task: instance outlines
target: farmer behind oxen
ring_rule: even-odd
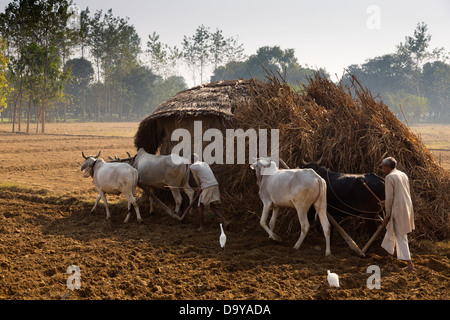
[[[201,192],[198,203],[198,217],[200,226],[197,231],[203,231],[203,214],[205,205],[209,205],[211,210],[222,220],[224,227],[228,226],[229,222],[225,218],[222,213],[220,208],[221,204],[221,200],[220,196],[219,185],[211,169],[207,163],[199,161],[197,154],[191,154],[191,162],[190,169],[197,184],[197,192]]]
[[[396,168],[397,162],[394,158],[390,157],[383,160],[381,164],[381,168],[386,175],[385,182],[385,200],[380,203],[385,205],[386,211],[385,224],[387,221],[386,233],[381,246],[392,256],[396,248],[398,259],[407,261],[408,265],[404,270],[409,271],[414,270],[409,249],[407,234],[411,232],[415,228],[414,221],[414,213],[410,193],[410,187],[408,178],[406,174]]]

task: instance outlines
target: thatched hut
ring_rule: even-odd
[[[135,145],[137,149],[144,148],[148,153],[170,154],[172,147],[178,143],[171,141],[171,136],[173,131],[178,128],[183,128],[189,130],[193,135],[194,127],[194,121],[202,121],[202,129],[204,131],[210,128],[216,128],[221,130],[232,127],[234,120],[234,115],[237,107],[250,97],[250,85],[259,86],[264,86],[264,84],[256,80],[229,80],[225,81],[220,81],[195,87],[181,92],[170,98],[158,107],[146,118],[141,122],[138,130],[135,136]]]

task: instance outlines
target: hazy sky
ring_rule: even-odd
[[[376,0],[305,1],[301,0],[228,0],[224,1],[208,0],[169,0],[163,1],[125,0],[73,0],[82,10],[88,5],[92,13],[99,9],[113,9],[114,14],[123,17],[128,17],[141,37],[142,45],[146,44],[147,36],[155,31],[161,36],[160,41],[180,47],[184,35],[192,35],[197,27],[202,24],[214,30],[221,29],[226,37],[239,37],[239,42],[244,44],[246,55],[254,54],[259,47],[279,45],[282,49],[293,48],[299,61],[303,65],[326,68],[333,78],[335,73],[341,76],[344,68],[352,64],[359,64],[370,58],[395,51],[395,46],[404,40],[405,36],[412,35],[417,23],[422,22],[426,23],[432,36],[431,47],[443,47],[450,52],[450,0],[412,0],[408,1]],[[0,0],[3,8],[10,1]]]

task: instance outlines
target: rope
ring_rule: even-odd
[[[330,187],[337,199],[343,203],[343,204],[352,209],[363,213],[367,213],[374,214],[374,213],[378,214],[378,218],[363,217],[358,215],[353,214],[351,213],[335,207],[331,205],[330,205],[327,200],[327,206],[346,214],[354,217],[367,220],[371,220],[378,221],[383,220],[379,215],[379,213],[382,209],[384,213],[384,211],[382,207],[381,210],[375,212],[371,211],[358,210],[346,204],[338,197],[334,191],[330,183]],[[290,168],[287,165],[283,160],[279,159],[282,164],[288,169]],[[328,175],[329,171],[328,169],[327,171],[327,175],[328,181],[330,180]],[[369,189],[375,197],[379,200],[373,193],[370,189]],[[328,186],[329,182],[327,182]],[[367,184],[366,187],[368,188]]]
[[[351,216],[362,219],[367,220],[380,221],[384,220],[378,215],[378,218],[373,218],[360,216],[343,210],[333,206],[328,203],[327,202],[327,206],[328,206],[334,209]],[[379,212],[380,211],[376,212],[379,213]]]
[[[327,169],[327,176],[328,182],[327,180],[327,185],[329,185],[334,195],[342,204],[351,209],[358,212],[372,214],[377,214],[381,211],[383,210],[383,209],[376,211],[368,211],[357,209],[347,204],[338,197],[333,188],[331,183],[328,181],[330,181],[329,174],[329,170]],[[378,221],[381,219],[377,218],[362,217],[332,206],[327,203],[330,207],[343,213],[347,214],[351,216],[357,217],[361,219],[373,220]],[[372,193],[373,195],[373,192],[369,189]],[[367,185],[366,186],[368,189]]]
[[[364,180],[360,179],[364,185],[371,193],[377,200],[380,204],[382,202],[377,196],[370,188],[365,182]],[[382,205],[380,205],[381,209],[382,212],[383,210],[383,216],[386,217],[386,214]]]

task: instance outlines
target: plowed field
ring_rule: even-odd
[[[324,257],[325,242],[319,222],[310,221],[313,226],[299,251],[292,248],[299,234],[290,236],[284,235],[281,243],[273,242],[259,225],[257,216],[243,211],[241,216],[232,216],[230,228],[226,232],[228,239],[225,250],[221,249],[218,241],[220,233],[218,222],[212,212],[206,211],[206,231],[197,233],[196,209],[181,223],[168,216],[157,205],[154,213],[149,214],[147,202],[139,202],[144,221],[139,225],[133,215],[128,224],[123,223],[126,212],[126,199],[121,196],[108,196],[112,218],[107,223],[104,205],[100,204],[91,216],[90,211],[97,195],[91,178],[83,178],[80,168],[82,162],[81,151],[91,155],[101,150],[104,158],[115,155],[124,156],[126,151],[134,152],[132,135],[138,124],[131,124],[123,130],[108,123],[104,136],[99,128],[69,126],[51,134],[39,135],[15,134],[0,132],[0,299],[449,299],[450,275],[450,246],[448,242],[434,243],[411,237],[410,246],[416,271],[409,273],[402,271],[405,263],[391,257],[380,247],[381,237],[372,245],[365,260],[357,257],[333,229],[332,234],[332,257]],[[81,274],[81,288],[71,291],[66,283],[70,276],[66,271],[70,265],[79,266]],[[366,272],[370,265],[380,266],[381,274],[381,289],[367,289],[367,279],[372,275]],[[330,288],[326,279],[328,269],[340,276],[341,288]],[[367,239],[355,238],[362,247]],[[112,138],[110,131],[122,136]]]

